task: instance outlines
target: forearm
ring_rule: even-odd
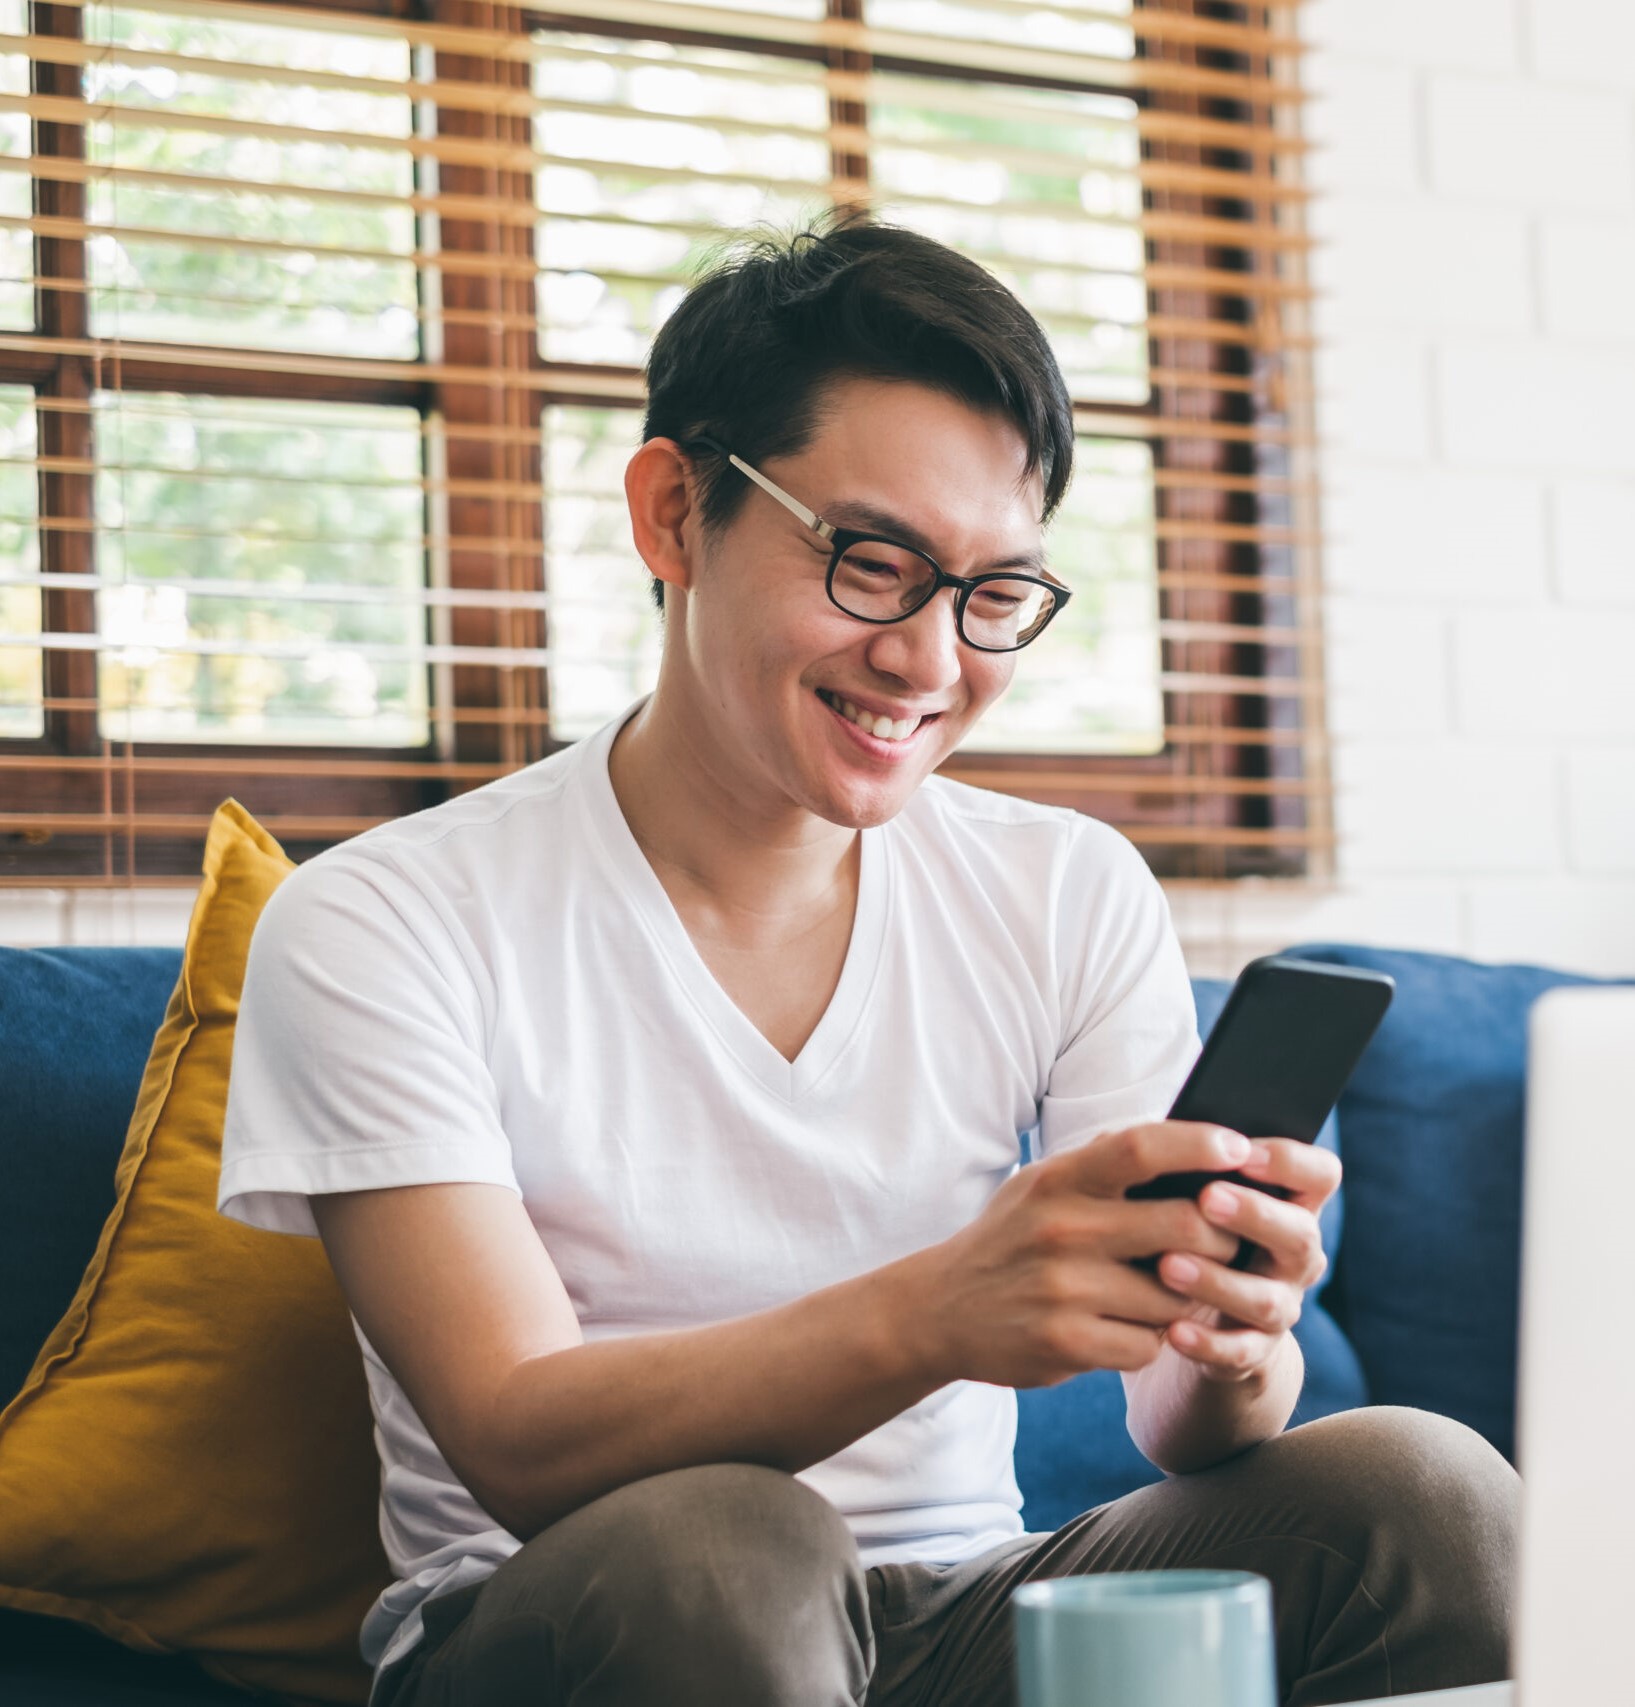
[[[1129,1433],[1137,1446],[1152,1463],[1169,1474],[1184,1474],[1208,1468],[1282,1432],[1298,1399],[1304,1376],[1303,1356],[1292,1334],[1282,1336],[1277,1354],[1258,1372],[1237,1383],[1208,1379],[1199,1366],[1166,1343],[1153,1363],[1124,1377]]]
[[[521,1363],[497,1396],[480,1474],[469,1477],[473,1491],[499,1520],[523,1540],[598,1496],[636,1480],[684,1466],[720,1461],[759,1463],[794,1472],[831,1456],[936,1390],[945,1381],[928,1352],[916,1259],[909,1258],[762,1313],[708,1327],[590,1343]]]

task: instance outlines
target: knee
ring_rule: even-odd
[[[1457,1509],[1496,1524],[1513,1519],[1520,1482],[1512,1466],[1480,1435],[1464,1424],[1432,1412],[1399,1406],[1373,1406],[1337,1415],[1295,1432],[1311,1436],[1311,1443],[1360,1498],[1429,1515]]]
[[[1377,1548],[1383,1534],[1394,1536],[1400,1549],[1468,1584],[1474,1573],[1507,1585],[1513,1570],[1520,1483],[1514,1468],[1481,1436],[1463,1424],[1434,1413],[1405,1407],[1375,1406],[1337,1415],[1293,1431],[1289,1441],[1303,1440],[1309,1473],[1320,1479],[1329,1498],[1344,1502],[1358,1527],[1371,1533]]]
[[[791,1475],[763,1466],[722,1462],[672,1471],[629,1484],[600,1499],[575,1516],[596,1525],[598,1552],[616,1564],[627,1594],[645,1580],[671,1594],[679,1582],[708,1583],[717,1591],[734,1596],[742,1589],[751,1601],[776,1582],[795,1586],[862,1571],[856,1545],[837,1508]]]
[[[837,1509],[794,1477],[760,1465],[716,1464],[669,1472],[620,1488],[565,1520],[576,1556],[593,1566],[578,1594],[570,1626],[562,1631],[571,1670],[594,1668],[599,1676],[621,1675],[629,1699],[714,1702],[737,1699],[828,1707],[859,1699],[873,1664],[866,1586],[855,1542]]]

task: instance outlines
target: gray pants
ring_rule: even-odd
[[[1494,1680],[1506,1675],[1518,1478],[1502,1458],[1468,1428],[1425,1412],[1380,1406],[1309,1423],[1207,1472],[1170,1479],[1084,1514],[1045,1539],[1017,1539],[963,1564],[862,1566],[847,1525],[828,1502],[789,1475],[763,1467],[722,1463],[653,1476],[598,1499],[536,1536],[486,1580],[428,1603],[425,1642],[379,1678],[375,1707],[856,1707],[1001,1707],[1015,1700],[1008,1596],[1021,1581],[1114,1570],[1204,1567],[1254,1570],[1272,1581],[1282,1700],[1303,1707]]]

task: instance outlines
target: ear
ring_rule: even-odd
[[[698,521],[693,502],[690,459],[673,439],[656,438],[645,441],[630,460],[625,472],[625,489],[635,548],[650,572],[659,580],[682,590],[690,587]]]

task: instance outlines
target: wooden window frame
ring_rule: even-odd
[[[1143,165],[1194,169],[1151,174],[1143,192],[1149,214],[1202,214],[1222,223],[1219,244],[1168,235],[1156,218],[1147,242],[1152,398],[1146,405],[1094,404],[1095,419],[1149,440],[1155,463],[1165,747],[1152,757],[955,755],[947,774],[1110,818],[1132,835],[1162,877],[1315,876],[1326,867],[1327,799],[1309,569],[1309,478],[1297,470],[1307,339],[1286,331],[1269,338],[1261,319],[1290,287],[1253,271],[1253,255],[1229,241],[1234,227],[1261,233],[1298,191],[1273,182],[1270,112],[1156,81],[1139,95],[1144,114],[1206,115],[1243,128],[1216,148],[1165,138],[1161,124],[1143,138]],[[359,820],[407,814],[553,751],[545,670],[458,665],[443,678],[451,698],[431,706],[434,739],[410,750],[110,741],[97,733],[95,652],[49,650],[44,654],[45,728],[37,740],[0,740],[0,755],[42,754],[53,766],[3,770],[7,806],[0,813],[0,884],[147,882],[192,878],[202,825],[235,775],[295,858],[316,851]],[[450,586],[544,593],[542,507],[521,493],[542,487],[543,413],[554,404],[604,404],[640,370],[546,363],[539,352],[532,281],[515,267],[442,271],[446,365],[530,376],[530,385],[418,382],[349,361],[347,373],[305,377],[258,372],[223,348],[215,361],[120,358],[119,390],[401,405],[441,418],[446,434]],[[56,574],[94,576],[92,419],[83,407],[53,411],[56,399],[84,405],[97,385],[96,356],[0,351],[0,383],[34,386],[39,409],[41,568]],[[525,11],[468,0],[276,0],[283,14],[301,7],[371,19],[653,38],[656,32],[556,10]],[[36,331],[83,342],[89,331],[84,238],[36,236]],[[455,607],[449,637],[458,646],[540,647],[546,639],[540,611]],[[532,262],[534,225],[443,218],[440,250]],[[535,201],[530,173],[444,162],[442,192]],[[1146,53],[1181,66],[1266,70],[1182,29],[1144,43]],[[863,54],[759,41],[742,36],[674,32],[674,40],[869,69]],[[528,117],[441,108],[438,132],[530,144]],[[438,77],[529,86],[529,63],[438,51]],[[95,632],[95,591],[47,587],[41,601],[47,632]],[[35,213],[83,220],[85,184],[34,178]],[[1140,0],[1145,9],[1204,19],[1269,12],[1234,0]],[[85,127],[38,120],[35,153],[84,159]],[[38,35],[78,35],[80,8],[30,0],[30,28]],[[176,834],[108,835],[107,817],[133,814],[139,773],[142,818],[174,818]],[[34,61],[36,92],[80,96],[79,67]],[[867,158],[836,149],[833,177],[867,196]],[[868,120],[862,104],[833,99],[831,122],[857,128]],[[878,70],[948,77],[947,67],[881,58]],[[827,0],[833,17],[859,17],[862,0]],[[67,834],[75,816],[102,813],[96,833]],[[1199,170],[1238,174],[1230,196]],[[1067,80],[1043,86],[1129,95]],[[1243,343],[1223,342],[1220,328],[1243,325]],[[56,841],[44,876],[38,842]],[[983,82],[1039,82],[983,71]],[[1188,430],[1154,434],[1155,417]]]

